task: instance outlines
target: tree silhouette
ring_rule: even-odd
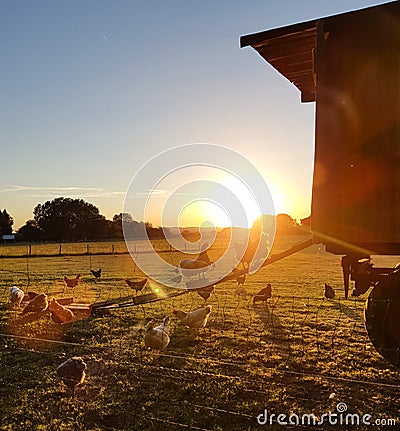
[[[14,222],[12,217],[7,213],[6,209],[2,210],[4,211],[0,211],[0,237],[3,235],[8,235],[12,234],[12,226]]]
[[[44,239],[44,233],[37,225],[36,221],[34,220],[29,220],[27,221],[26,221],[25,225],[20,228],[17,233],[17,240],[20,241],[36,241]]]
[[[99,213],[99,209],[95,206],[80,199],[76,199],[59,197],[51,201],[47,201],[43,204],[37,205],[34,209],[34,219],[37,223],[37,227],[44,232],[46,239],[51,240],[68,240],[72,241],[84,239],[98,239],[103,237],[107,229],[107,222],[104,216]]]

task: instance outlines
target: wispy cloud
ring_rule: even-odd
[[[133,194],[128,193],[125,191],[115,191],[94,187],[79,187],[75,186],[59,187],[38,187],[22,185],[11,185],[0,189],[0,193],[18,193],[25,197],[44,199],[59,197],[86,198],[120,198],[126,195],[129,198],[139,198],[148,197],[157,198],[172,194],[174,197],[190,195],[190,193],[182,192],[173,192],[163,189],[156,189],[139,191]]]
[[[62,187],[36,187],[21,185],[12,185],[0,190],[0,193],[24,193],[24,196],[39,198],[45,198],[62,196],[67,197],[92,198],[97,197],[109,198],[116,197],[120,197],[125,195],[125,191],[113,191],[101,188],[89,187],[78,187],[74,186]]]
[[[135,191],[128,191],[127,196],[127,198],[135,198],[152,197],[150,198],[164,197],[167,195],[170,197],[193,196],[198,197],[198,194],[191,193],[187,192],[180,192],[172,191],[161,189],[151,189],[153,190]]]
[[[156,196],[161,196],[166,194],[169,193],[171,193],[166,190],[162,189],[154,189],[150,190],[151,189],[141,192],[137,192],[132,195],[133,196],[138,196],[142,197],[143,196],[147,196],[152,195],[153,197]]]

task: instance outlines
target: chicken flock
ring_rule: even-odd
[[[52,321],[57,324],[62,325],[75,321],[75,314],[64,302],[55,298],[50,298],[45,293],[25,292],[16,286],[11,286],[9,295],[10,307],[15,310],[22,307],[22,316],[30,313],[41,316],[48,312]],[[206,301],[215,293],[215,284],[193,289],[205,302],[203,307],[185,311],[174,307],[171,313],[180,324],[191,330],[200,330],[206,327],[212,311],[212,305],[206,305]],[[160,323],[151,318],[145,326],[143,339],[144,347],[159,353],[168,347],[173,335],[171,329],[171,316],[165,316]],[[87,365],[81,357],[72,357],[60,364],[57,369],[57,374],[69,389],[73,398],[76,388],[84,383]],[[179,284],[183,277],[190,279],[195,275],[204,278],[204,273],[210,269],[213,264],[210,259],[204,246],[196,259],[182,259],[177,268],[178,275],[172,279]],[[234,267],[231,275],[239,274],[232,278],[237,284],[236,293],[239,298],[245,299],[248,295],[244,286],[246,281],[246,274]],[[272,298],[272,287],[269,283],[252,297],[252,305],[256,307],[258,302],[267,307],[268,300]],[[149,280],[145,278],[140,280],[132,280],[125,278],[124,281],[128,287],[135,291],[136,295],[146,289]],[[243,253],[241,260],[244,269],[248,269],[255,252],[255,244],[251,244],[249,249],[244,252],[237,247],[236,253]],[[82,281],[82,276],[79,274],[70,278],[63,275],[64,289],[75,289]],[[335,293],[332,287],[325,283],[324,296],[330,299],[335,298]],[[95,270],[90,269],[96,283],[101,279],[102,269]]]

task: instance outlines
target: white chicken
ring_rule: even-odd
[[[146,327],[144,338],[145,347],[160,351],[166,348],[170,341],[170,325],[169,327],[170,317],[166,316],[161,324],[154,328],[154,320],[149,321]]]
[[[12,307],[19,307],[24,297],[24,292],[16,286],[12,286],[10,289],[10,297],[9,295],[10,302]]]
[[[184,325],[190,328],[202,328],[206,326],[212,307],[210,304],[209,306],[202,308],[197,309],[189,312],[185,312],[180,310],[173,309],[172,314],[178,318]]]

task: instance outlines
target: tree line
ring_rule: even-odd
[[[16,233],[16,240],[29,242],[36,241],[71,241],[113,239],[124,239],[124,229],[127,239],[143,238],[147,235],[150,239],[165,238],[163,228],[154,226],[148,222],[134,220],[130,214],[126,213],[115,214],[112,220],[107,220],[100,212],[96,206],[81,199],[59,197],[36,206],[33,211],[34,218],[27,221]],[[310,225],[310,217],[301,220],[301,226],[290,216],[286,214],[278,214],[275,219],[277,235],[306,234]],[[0,213],[0,237],[12,234],[13,219],[4,208]]]
[[[36,206],[33,211],[34,217],[26,222],[16,233],[16,241],[70,241],[112,239],[120,239],[124,238],[123,225],[128,236],[134,238],[144,237],[145,233],[151,238],[164,238],[164,233],[162,227],[155,227],[148,222],[134,220],[130,214],[124,213],[114,214],[112,221],[105,218],[96,206],[81,199],[59,197]],[[11,234],[14,221],[10,214],[4,209],[0,214],[0,237]]]

